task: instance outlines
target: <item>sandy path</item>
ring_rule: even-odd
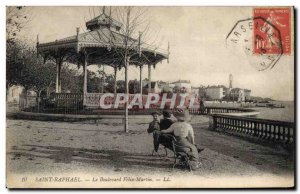
[[[168,175],[185,174],[190,172],[179,169],[172,171],[173,158],[169,150],[169,157],[151,156],[152,148],[152,135],[146,133],[147,124],[130,124],[130,132],[126,134],[122,132],[123,128],[122,124],[105,124],[89,122],[81,123],[50,122],[19,120],[7,120],[7,170],[13,174],[53,174],[61,172],[65,173],[84,172],[88,174],[103,173],[113,174],[136,173],[153,175],[162,173]],[[199,157],[202,164],[202,168],[194,172],[194,175],[198,175],[202,177],[229,176],[259,176],[265,174],[281,175],[284,174],[293,175],[293,160],[284,150],[280,150],[255,144],[230,136],[206,130],[208,126],[208,119],[204,117],[200,117],[193,120],[196,143],[205,148]],[[160,150],[160,154],[164,155],[164,150]]]

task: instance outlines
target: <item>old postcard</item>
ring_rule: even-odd
[[[8,188],[189,188],[295,188],[295,100],[294,7],[198,7],[130,7],[100,6],[96,7],[36,6],[6,6],[6,184]]]

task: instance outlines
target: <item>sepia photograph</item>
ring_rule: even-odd
[[[296,94],[294,7],[289,6],[96,6],[6,6],[6,140],[6,188],[11,189],[77,188],[112,189],[171,189],[270,188],[291,189],[295,188],[296,173],[295,99]]]

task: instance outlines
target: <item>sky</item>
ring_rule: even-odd
[[[226,37],[237,21],[251,17],[253,12],[252,7],[175,7],[147,7],[147,17],[150,23],[150,33],[149,40],[154,37],[158,37],[156,41],[160,48],[167,49],[168,41],[170,44],[170,59],[168,64],[166,59],[161,63],[157,64],[155,69],[152,70],[152,80],[174,81],[179,80],[190,80],[193,86],[208,85],[224,85],[228,87],[229,83],[229,75],[233,74],[233,87],[237,87],[251,89],[253,96],[269,97],[278,100],[294,100],[294,55],[283,55],[276,64],[273,69],[263,71],[259,71],[251,65],[249,58],[235,53],[226,45]],[[80,27],[81,32],[86,31],[85,26],[85,22],[97,15],[102,11],[100,7],[29,7],[32,20],[30,24],[23,32],[24,36],[35,41],[38,33],[40,43],[48,42],[76,34],[76,27]],[[139,79],[139,69],[133,67],[129,67],[129,79]],[[124,69],[117,74],[117,79],[124,79]],[[143,68],[143,77],[147,78],[147,68]],[[104,69],[109,73],[113,72],[110,67]]]

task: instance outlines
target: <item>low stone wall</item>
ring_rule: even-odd
[[[15,119],[36,120],[43,121],[65,121],[70,122],[89,121],[93,121],[101,123],[109,122],[113,121],[113,123],[122,123],[123,121],[124,116],[122,115],[83,115],[63,114],[54,114],[42,113],[22,112],[14,112],[10,113],[7,113],[6,117],[8,118]],[[135,120],[136,123],[149,123],[153,120],[151,115],[129,115],[129,120]]]
[[[253,118],[237,116],[220,114],[210,114],[209,117],[209,129],[211,130],[227,132],[233,134],[246,136],[253,137],[266,141],[274,143],[290,144],[294,144],[295,140],[295,124],[292,122],[279,121]]]

